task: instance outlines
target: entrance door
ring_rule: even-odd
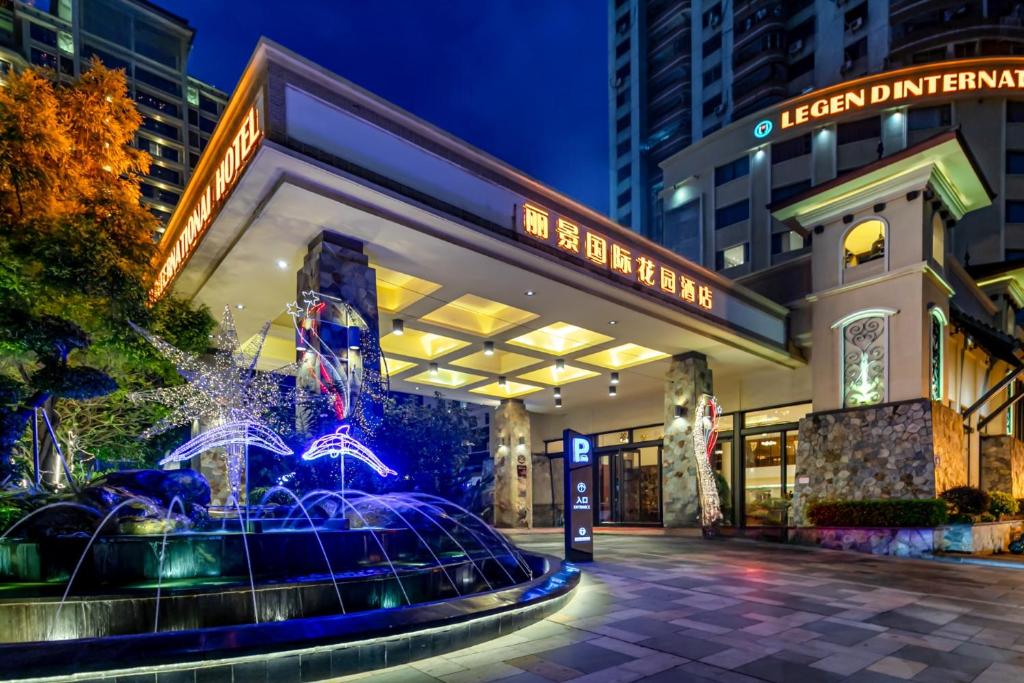
[[[600,494],[598,523],[631,525],[640,524],[661,524],[660,492],[661,488],[660,462],[661,452],[660,445],[634,448],[625,448],[612,452],[600,454],[597,460],[598,490]]]

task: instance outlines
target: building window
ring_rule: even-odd
[[[1011,123],[1020,123],[1024,122],[1024,101],[1007,101],[1006,120]]]
[[[178,127],[162,122],[158,121],[147,116],[143,116],[141,127],[163,136],[176,140],[180,140],[180,131]]]
[[[749,219],[749,200],[745,199],[738,202],[716,209],[715,220],[715,227],[718,229]]]
[[[801,250],[805,245],[805,237],[798,232],[793,230],[782,232],[772,234],[772,242],[771,249],[773,255],[788,253]]]
[[[716,27],[720,24],[722,16],[721,4],[716,4],[716,5],[702,13],[702,28]]]
[[[735,245],[716,252],[716,270],[723,270],[743,265],[747,262],[748,258],[749,243],[742,243],[744,244]]]
[[[914,108],[909,110],[907,122],[907,130],[913,131],[947,127],[951,126],[951,108],[949,104],[939,105],[938,106]]]
[[[57,36],[56,32],[34,23],[30,23],[30,35],[32,39],[36,41],[52,47],[57,47]]]
[[[135,71],[135,78],[139,81],[163,91],[179,97],[181,96],[181,88],[180,84],[176,82],[140,67],[136,66]]]
[[[844,408],[873,405],[884,402],[886,398],[887,352],[887,317],[892,312],[877,310],[860,313],[837,323],[842,333],[841,353],[842,403]]]
[[[1024,174],[1024,151],[1012,150],[1008,150],[1006,153],[1006,173],[1015,175],[1020,174]]]
[[[773,144],[771,148],[772,164],[781,163],[785,161],[807,155],[811,153],[811,137],[809,133],[804,135],[784,141]]]
[[[881,122],[879,117],[876,116],[868,118],[837,125],[837,144],[841,145],[859,141],[880,138],[881,134]]]
[[[627,114],[617,120],[616,125],[617,132],[620,133],[627,130],[630,126],[630,116]]]
[[[722,94],[720,92],[702,103],[702,112],[704,117],[708,117],[712,115],[717,114],[717,110],[722,103]]]
[[[181,176],[179,172],[156,164],[151,164],[149,172],[149,176],[171,183],[181,185]]]
[[[704,72],[702,78],[703,87],[707,88],[708,87],[721,79],[722,71],[722,67],[720,63]]]
[[[721,48],[722,40],[722,33],[718,33],[703,43],[702,50],[702,55],[706,58]]]
[[[930,395],[932,400],[940,402],[943,398],[943,382],[944,370],[943,366],[944,354],[944,328],[946,321],[945,315],[940,308],[932,307],[930,318],[931,323],[929,351],[930,355]]]
[[[42,67],[56,71],[58,67],[58,61],[56,55],[51,54],[42,50],[35,48],[31,48],[30,53],[31,62]]]
[[[771,200],[773,204],[797,195],[803,192],[811,187],[810,179],[806,179],[795,183],[772,189]]]
[[[129,76],[131,75],[130,67],[130,63],[109,53],[86,44],[83,49],[84,56],[89,59],[95,56],[109,69],[124,69]]]
[[[792,63],[789,67],[788,72],[790,81],[794,81],[805,74],[813,72],[815,65],[814,53],[812,51],[810,54]]]
[[[940,266],[944,265],[945,238],[945,223],[940,214],[935,212],[932,219],[932,256],[934,261]]]
[[[58,34],[58,49],[65,54],[72,55],[75,53],[73,37],[70,33],[61,30]]]
[[[749,157],[745,155],[727,164],[715,168],[715,185],[719,186],[731,181],[749,175]]]
[[[1018,200],[1007,200],[1005,203],[1006,222],[1011,223],[1024,223],[1024,201]]]
[[[631,164],[627,164],[618,169],[617,174],[617,181],[620,182],[629,178],[631,174]]]
[[[621,207],[627,204],[631,201],[631,190],[628,188],[618,195],[617,200],[617,206]]]
[[[186,97],[188,104],[194,106],[198,106],[199,102],[199,96],[198,89],[194,86],[188,85],[186,89]]]
[[[884,258],[886,243],[885,224],[879,219],[868,219],[853,227],[847,234],[843,242],[843,253],[845,268],[852,268],[868,262]]]
[[[175,117],[179,116],[179,107],[175,104],[141,91],[136,90],[135,97],[136,102],[152,109]]]

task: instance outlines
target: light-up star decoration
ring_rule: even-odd
[[[256,371],[256,366],[270,326],[268,322],[250,343],[240,345],[230,307],[225,307],[223,318],[213,340],[211,353],[202,357],[180,350],[161,338],[133,325],[134,329],[175,365],[185,383],[179,386],[136,392],[130,395],[131,400],[157,402],[170,408],[170,413],[143,433],[144,439],[196,421],[215,426],[212,430],[199,434],[163,460],[182,460],[211,448],[224,447],[227,455],[227,472],[232,504],[240,501],[242,466],[249,446],[266,447],[281,455],[287,448],[265,423],[275,408],[291,398],[290,393],[282,390],[281,381],[290,368],[283,368],[275,372]]]
[[[717,441],[717,431],[720,408],[715,397],[704,394],[698,403],[694,424],[694,452],[697,468],[697,479],[701,513],[701,525],[705,535],[713,535],[715,526],[723,519],[715,474],[710,461]]]
[[[312,442],[302,456],[303,460],[312,460],[327,456],[334,458],[354,457],[372,468],[379,476],[384,477],[391,475],[397,476],[397,472],[386,465],[368,448],[349,434],[349,425],[343,425],[334,432],[318,438]]]

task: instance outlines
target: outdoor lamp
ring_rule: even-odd
[[[617,385],[619,382],[619,372],[615,371],[610,373],[610,383],[613,385]]]
[[[435,376],[438,374],[438,363],[432,361],[429,365],[429,369],[430,375]]]
[[[397,336],[402,336],[404,333],[404,320],[400,319],[394,319],[392,324],[393,330],[392,328],[393,333]]]
[[[617,387],[614,385],[609,385],[608,394],[611,397],[615,397],[617,394]]]
[[[519,436],[518,439],[518,445],[521,446],[525,446],[526,442],[526,440],[524,436]]]
[[[347,345],[349,350],[358,350],[360,347],[360,328],[357,326],[349,326],[347,329]]]
[[[494,341],[484,341],[484,348],[483,352],[485,356],[492,356],[494,353]]]

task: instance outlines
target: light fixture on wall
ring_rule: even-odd
[[[358,350],[360,347],[361,332],[359,326],[349,326],[347,329],[347,345],[349,350]]]
[[[565,361],[562,357],[555,360],[554,367],[555,371],[559,372],[565,370]]]
[[[402,336],[404,333],[404,320],[400,319],[394,319],[392,325],[392,331],[394,335],[398,336]]]
[[[680,405],[675,405],[673,410],[673,414],[675,419],[680,419],[685,416],[686,410],[684,406]]]
[[[439,369],[438,363],[432,361],[429,365],[429,372],[431,376],[437,376]]]
[[[561,387],[557,386],[553,388],[553,394],[554,398],[559,399],[560,399],[562,395],[561,392]]]
[[[615,385],[619,385],[619,372],[614,371],[610,373],[610,384]]]
[[[615,397],[617,394],[617,387],[614,385],[609,385],[608,391],[608,395],[611,397]]]
[[[503,375],[502,375],[498,377],[498,385],[501,387],[507,387],[507,377]]]
[[[556,408],[561,408],[562,406],[562,400],[560,397],[556,397],[554,403],[554,404]]]
[[[525,446],[526,444],[526,440],[524,436],[519,436],[518,439],[518,445],[521,446]]]
[[[483,352],[485,356],[493,356],[495,349],[493,341],[485,341],[483,347]]]

